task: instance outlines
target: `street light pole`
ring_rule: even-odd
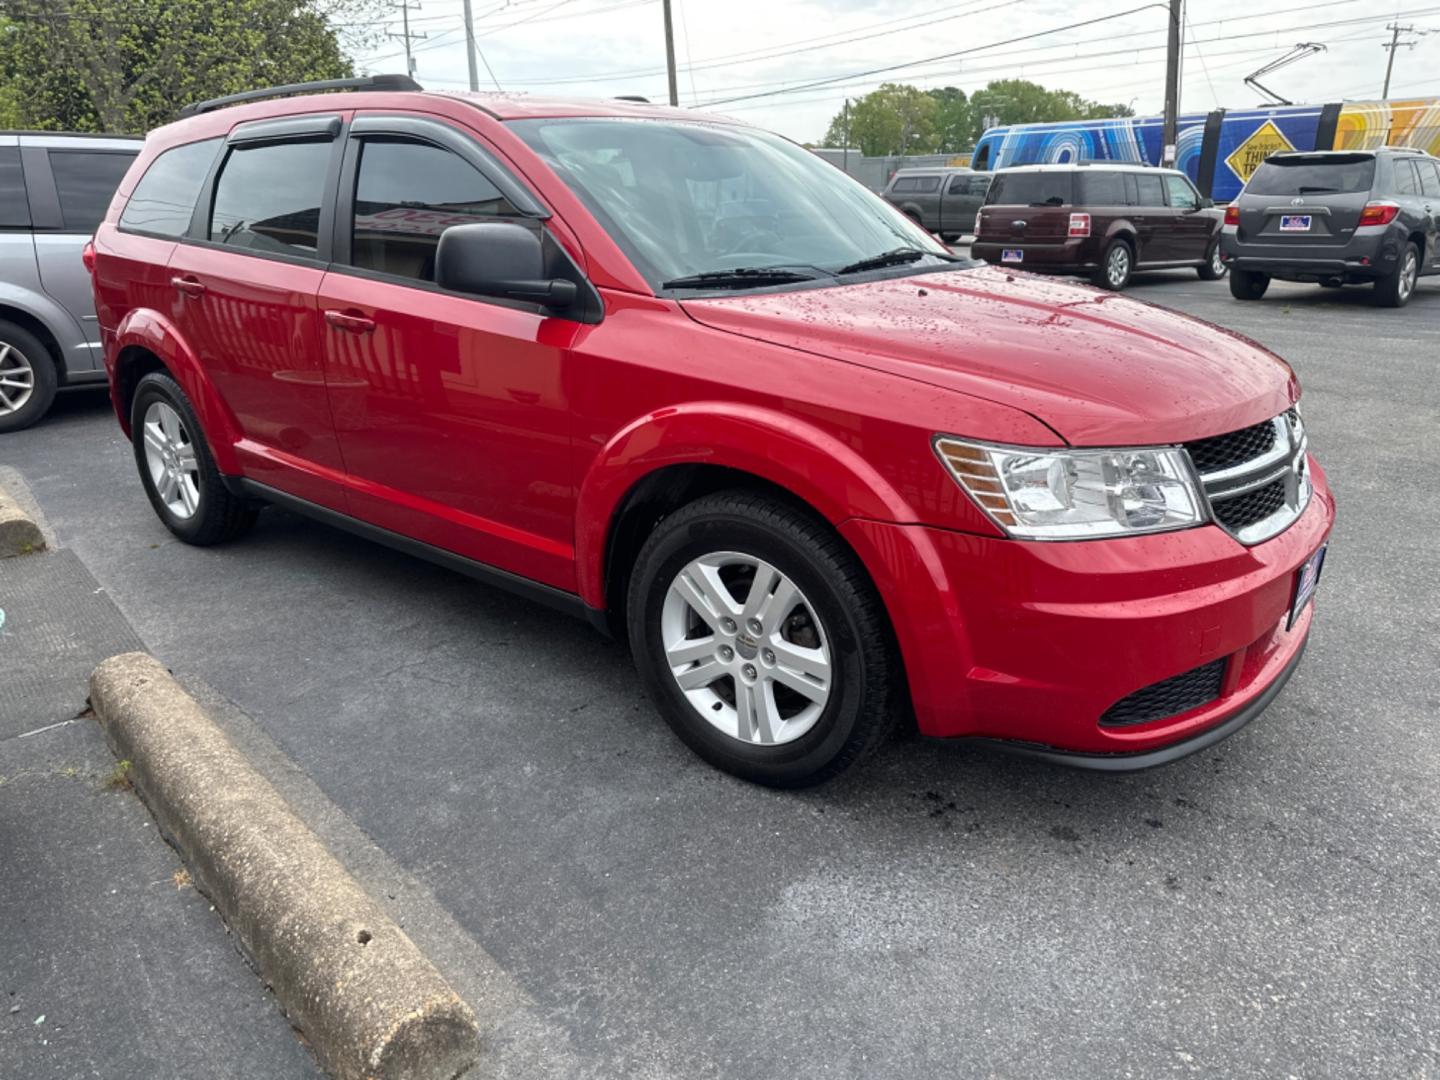
[[[672,0],[663,0],[663,13],[668,81],[669,97],[669,104],[674,107],[679,105],[672,16]]]
[[[1174,165],[1178,138],[1179,81],[1181,44],[1182,0],[1169,0],[1169,15],[1164,118],[1162,140],[1162,165],[1169,167]]]

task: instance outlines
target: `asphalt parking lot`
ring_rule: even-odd
[[[103,393],[70,393],[40,427],[0,439],[0,461],[23,475],[63,546],[76,552],[157,657],[226,698],[449,919],[467,947],[435,958],[443,970],[491,961],[524,1003],[515,1025],[493,1034],[502,1074],[649,1078],[910,1077],[1428,1077],[1440,1074],[1440,622],[1435,601],[1440,554],[1440,282],[1428,278],[1405,310],[1372,308],[1367,291],[1276,285],[1262,303],[1232,301],[1227,288],[1178,272],[1137,277],[1131,294],[1227,325],[1286,356],[1302,378],[1309,435],[1341,505],[1308,656],[1288,688],[1262,718],[1215,750],[1136,776],[1091,775],[908,735],[841,782],[795,795],[755,788],[707,768],[677,742],[647,705],[625,653],[578,622],[317,524],[271,510],[243,541],[202,550],[176,543],[151,512]]]

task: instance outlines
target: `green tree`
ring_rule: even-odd
[[[880,156],[908,153],[926,153],[932,150],[935,139],[935,118],[939,108],[935,98],[912,86],[888,83],[850,104],[848,120],[849,145],[868,156]],[[825,146],[844,146],[848,119],[843,111],[832,120],[826,136]]]
[[[180,107],[193,101],[264,86],[352,75],[352,65],[342,49],[337,27],[350,27],[346,36],[358,43],[384,16],[383,0],[0,0],[0,111],[8,104],[16,125],[43,130],[141,132],[174,119]]]
[[[964,91],[954,87],[941,88],[927,91],[937,101],[937,109],[934,121],[934,149],[938,152],[958,152],[968,149],[973,143],[972,131],[973,125],[970,104]]]

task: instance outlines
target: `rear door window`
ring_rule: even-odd
[[[1300,156],[1269,159],[1260,165],[1244,189],[1246,194],[1270,196],[1301,196],[1315,194],[1351,194],[1368,192],[1374,184],[1375,162],[1374,156],[1346,154],[1322,158]]]
[[[1421,185],[1422,193],[1427,196],[1440,197],[1440,165],[1432,161],[1422,161],[1417,163],[1421,178]]]
[[[23,228],[30,226],[30,218],[19,147],[2,147],[0,151],[0,228]]]
[[[1009,205],[1062,206],[1071,204],[1073,172],[1065,171],[1051,172],[1029,172],[999,173],[993,178],[986,200],[987,205]]]
[[[316,256],[325,181],[333,146],[331,140],[269,143],[233,147],[217,179],[208,239],[215,242],[259,253]]]
[[[1108,207],[1126,205],[1127,201],[1123,173],[1105,170],[1087,170],[1078,175],[1077,205],[1100,206]]]
[[[1164,187],[1160,176],[1145,173],[1134,174],[1136,189],[1136,196],[1135,205],[1142,207],[1163,207],[1167,205],[1164,195]]]
[[[434,256],[442,231],[454,225],[510,219],[534,228],[480,171],[452,152],[433,145],[411,141],[367,139],[362,142],[356,185],[351,251],[351,264],[364,269],[425,281],[434,281]]]
[[[92,234],[103,219],[116,190],[137,155],[129,153],[57,150],[50,150],[48,158],[60,203],[64,231]]]
[[[1394,160],[1393,166],[1394,174],[1394,190],[1397,195],[1420,195],[1420,183],[1415,162],[1407,159]]]
[[[140,179],[121,213],[118,226],[123,230],[176,238],[184,236],[189,229],[198,197],[223,140],[215,138],[173,147],[157,156]]]

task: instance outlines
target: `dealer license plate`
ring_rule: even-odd
[[[1002,249],[1002,262],[1009,263],[1022,263],[1024,254],[1023,249]]]
[[[1280,231],[1310,231],[1312,224],[1312,215],[1281,215]]]
[[[1322,545],[1297,571],[1295,591],[1287,623],[1287,630],[1293,627],[1306,607],[1313,598],[1323,568],[1327,547]]]

